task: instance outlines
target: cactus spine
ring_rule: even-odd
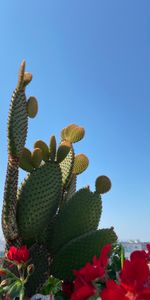
[[[31,296],[40,289],[50,274],[62,279],[73,279],[72,269],[79,268],[87,261],[90,261],[93,255],[98,255],[103,246],[107,243],[112,243],[116,241],[117,237],[112,227],[108,229],[97,230],[102,210],[102,203],[101,194],[107,192],[111,186],[110,180],[105,176],[99,176],[95,183],[96,187],[94,193],[87,187],[76,191],[76,187],[77,175],[85,171],[89,163],[88,158],[83,154],[77,154],[76,157],[73,144],[82,140],[85,134],[84,128],[74,124],[65,127],[61,132],[61,140],[58,147],[55,136],[51,137],[49,145],[41,140],[35,141],[33,152],[25,147],[28,124],[28,117],[33,117],[37,114],[38,105],[35,97],[30,97],[27,102],[25,92],[26,85],[31,81],[32,77],[31,73],[25,73],[25,64],[24,60],[20,67],[18,83],[12,97],[9,115],[8,128],[8,151],[9,153],[3,204],[2,219],[2,225],[5,238],[8,245],[21,245],[25,243],[30,249],[31,259],[35,266],[35,271],[26,286],[26,295]],[[18,174],[19,167],[29,172],[19,188],[18,187]]]

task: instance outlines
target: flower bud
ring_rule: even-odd
[[[31,275],[34,271],[34,266],[35,265],[32,264],[28,265],[27,270],[28,275]]]
[[[6,271],[1,269],[0,270],[0,276],[2,276],[6,275]]]
[[[6,279],[4,280],[2,280],[1,284],[0,282],[0,287],[4,287],[9,285],[10,284],[10,280]]]

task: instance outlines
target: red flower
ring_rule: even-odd
[[[96,291],[95,292],[95,288],[91,285],[82,285],[79,289],[75,290],[70,299],[71,300],[86,300],[90,297],[94,295]]]
[[[138,293],[137,292],[133,293],[130,291],[123,288],[122,285],[118,285],[115,281],[111,280],[108,280],[106,284],[106,288],[102,290],[102,291],[100,294],[102,300],[138,300],[150,300],[150,289],[144,289]]]
[[[73,274],[77,277],[74,281],[74,291],[71,297],[71,300],[77,299],[82,300],[87,299],[91,296],[95,295],[97,291],[93,283],[95,279],[101,279],[102,281],[105,280],[106,267],[108,263],[108,253],[110,252],[111,246],[111,245],[107,244],[109,245],[104,246],[101,252],[100,259],[95,256],[93,258],[92,264],[88,262],[87,262],[85,266],[79,270],[75,270]]]
[[[102,292],[100,294],[102,300],[129,300],[129,298],[125,296],[126,292],[125,290],[114,281],[112,280],[108,280],[106,284],[106,288],[102,290]]]
[[[147,250],[147,255],[149,262],[150,260],[150,244],[147,244],[146,246],[148,251]]]
[[[109,253],[111,249],[111,245],[109,243],[102,248],[100,258],[97,258],[95,255],[93,258],[93,262],[92,264],[88,262],[84,267],[79,270],[75,270],[74,273],[74,274],[77,278],[81,278],[81,282],[84,279],[87,283],[91,283],[94,280],[98,278],[104,279],[105,274],[106,270],[105,270],[107,266],[109,258],[108,257],[108,253]]]
[[[118,300],[150,300],[150,271],[148,266],[147,255],[145,255],[144,251],[134,251],[131,255],[129,260],[125,260],[124,263],[122,272],[120,274],[120,283],[119,285],[115,282],[112,280],[108,280],[106,287],[101,293],[101,296],[102,300],[107,300],[111,299]]]
[[[97,258],[95,255],[93,258],[93,265],[97,266],[99,267],[100,265],[102,269],[103,268],[105,269],[108,264],[109,259],[108,255],[111,249],[111,245],[109,244],[106,245],[102,248],[100,258]]]
[[[150,272],[149,268],[147,264],[147,260],[143,255],[143,251],[141,251],[141,258],[140,256],[138,252],[139,251],[135,251],[131,254],[130,258],[130,262],[129,260],[125,260],[124,262],[123,269],[120,275],[121,284],[126,287],[132,292],[137,291],[142,289],[144,284],[149,277],[150,276]]]
[[[19,248],[14,247],[16,246],[11,246],[7,254],[7,257],[8,259],[17,263],[24,263],[28,261],[29,255],[29,251],[25,245]]]
[[[81,285],[83,281],[83,280],[88,283],[90,283],[97,278],[102,277],[104,276],[105,272],[106,271],[102,268],[101,267],[99,268],[96,266],[95,266],[88,262],[84,267],[79,270],[75,270],[74,273],[74,274],[78,280],[78,282],[79,282],[81,278]],[[76,281],[75,279],[75,283],[76,285]]]

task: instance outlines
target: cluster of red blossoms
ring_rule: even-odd
[[[9,250],[6,255],[9,260],[15,262],[17,264],[22,264],[27,262],[29,258],[30,253],[29,252],[29,251],[25,245],[19,248],[14,247],[16,246],[11,246]]]
[[[150,261],[150,245],[147,245],[147,251],[134,251],[131,255],[129,260],[124,260],[123,267],[121,271],[118,275],[117,282],[109,278],[107,269],[109,262],[108,255],[111,249],[111,245],[107,245],[102,249],[100,258],[93,257],[92,264],[88,262],[84,267],[79,270],[74,271],[74,274],[76,277],[73,284],[73,292],[68,290],[68,295],[71,300],[86,300],[91,298],[89,297],[95,297],[96,300],[98,296],[103,300],[150,300],[150,269],[149,265]],[[62,288],[65,289],[65,286]]]

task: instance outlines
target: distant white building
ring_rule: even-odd
[[[149,242],[142,242],[139,240],[130,240],[126,241],[122,241],[120,242],[122,245],[124,249],[125,253],[125,258],[129,259],[130,257],[130,255],[133,251],[138,250],[146,250],[146,244],[149,244]]]

